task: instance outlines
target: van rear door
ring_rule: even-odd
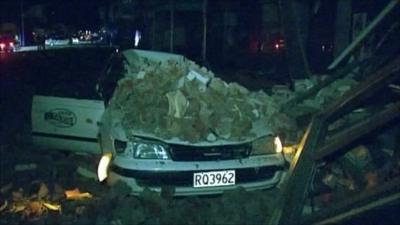
[[[55,97],[35,95],[33,98],[31,114],[32,124],[32,139],[34,144],[44,148],[55,149],[59,149],[77,152],[96,153],[101,153],[100,146],[98,140],[98,136],[101,117],[105,109],[103,101],[99,100],[78,99],[74,98]]]

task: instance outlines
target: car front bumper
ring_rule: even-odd
[[[116,156],[110,168],[108,180],[109,183],[114,183],[119,180],[123,181],[131,187],[133,194],[138,194],[143,191],[146,187],[154,191],[160,192],[163,187],[174,187],[174,196],[190,195],[219,194],[227,190],[234,189],[238,187],[242,187],[246,190],[257,190],[270,188],[276,185],[280,180],[283,173],[283,169],[284,161],[281,155],[275,154],[276,155],[254,156],[243,159],[214,161],[177,162],[168,160],[138,160],[125,158]],[[193,174],[197,172],[220,171],[223,170],[235,170],[236,174],[236,184],[228,186],[205,187],[197,188],[193,188]]]

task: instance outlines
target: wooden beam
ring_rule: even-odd
[[[396,118],[400,117],[400,103],[397,103],[366,119],[350,127],[328,139],[326,144],[315,152],[314,160],[320,160],[324,158],[333,154],[352,142],[376,129],[388,123]]]
[[[399,78],[398,74],[396,73],[400,71],[400,55],[384,67],[370,76],[360,84],[352,91],[348,92],[339,99],[333,104],[332,104],[326,109],[320,113],[325,116],[328,120],[333,121],[347,113],[355,107],[364,100],[372,96],[384,87],[388,85],[395,80]]]
[[[311,122],[306,132],[303,137],[295,156],[291,163],[286,180],[284,181],[284,185],[278,198],[277,203],[267,224],[273,225],[292,224],[296,224],[302,213],[305,200],[308,196],[308,188],[311,181],[313,172],[315,168],[315,162],[313,158],[314,149],[316,149],[325,131],[323,130],[326,126],[322,123],[323,118],[315,117]]]

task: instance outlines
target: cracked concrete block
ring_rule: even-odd
[[[241,86],[237,83],[233,82],[228,85],[228,91],[231,96],[234,96],[241,97],[241,96],[249,94],[249,90],[242,86]]]
[[[232,137],[234,137],[238,139],[242,139],[242,134],[244,133],[248,133],[249,129],[250,131],[252,127],[252,119],[248,117],[244,117],[240,120],[232,122],[236,125],[232,126],[231,133]],[[249,133],[251,134],[247,134],[249,137],[253,136],[253,134]]]
[[[204,84],[207,84],[209,82],[210,78],[210,77],[205,76],[201,74],[200,73],[193,70],[190,70],[188,74],[186,76],[188,80],[193,81],[191,80],[196,80]]]
[[[215,133],[219,136],[223,138],[228,139],[231,137],[231,131],[234,121],[232,118],[221,118],[217,123],[215,126]]]
[[[180,90],[178,90],[174,92],[168,92],[166,95],[166,96],[168,100],[169,107],[168,111],[168,115],[177,118],[182,118],[185,114],[188,108],[189,104],[189,103],[186,98]]]
[[[210,120],[209,119],[213,112],[204,101],[200,101],[200,105],[199,118],[201,122],[205,124],[209,124]]]
[[[216,79],[212,79],[209,84],[209,88],[216,91],[217,92],[221,93],[224,96],[226,96],[228,92],[228,84],[219,78],[214,78]]]
[[[317,84],[311,79],[302,79],[300,80],[295,80],[294,84],[294,88],[296,92],[304,92],[310,89]]]

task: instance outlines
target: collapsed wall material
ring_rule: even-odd
[[[279,129],[280,124],[271,122],[276,114],[279,114],[279,105],[269,96],[263,92],[251,92],[237,83],[227,83],[220,79],[215,77],[213,73],[204,68],[200,67],[193,62],[184,58],[173,57],[162,60],[154,60],[150,57],[144,57],[131,50],[125,53],[125,76],[119,82],[110,105],[115,115],[120,115],[120,122],[127,135],[149,136],[164,140],[176,139],[190,143],[213,142],[220,140],[237,142],[245,141],[270,134]],[[274,127],[269,126],[274,123]]]

